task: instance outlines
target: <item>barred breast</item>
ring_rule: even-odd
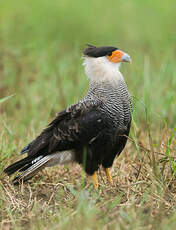
[[[102,101],[100,109],[102,113],[106,115],[109,120],[117,127],[123,128],[127,127],[129,123],[131,120],[131,116],[132,110],[133,110],[131,97],[129,93],[126,85],[124,80],[122,79],[121,79],[118,85],[113,85],[107,82],[99,84],[95,84],[95,83],[91,84],[87,95],[83,100],[83,101],[87,100],[91,100],[93,99],[96,101]]]

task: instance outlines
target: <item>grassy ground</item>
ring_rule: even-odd
[[[166,230],[175,229],[176,223],[176,178],[175,152],[176,92],[175,41],[176,37],[175,22],[175,14],[176,6],[175,1],[141,1],[137,0],[101,1],[49,1],[43,0],[13,1],[0,1],[0,172],[9,164],[20,158],[18,154],[22,147],[35,137],[61,109],[77,101],[84,96],[88,88],[88,82],[81,65],[81,51],[86,43],[98,45],[114,45],[129,53],[133,61],[132,65],[124,64],[121,69],[124,75],[134,102],[134,111],[132,128],[127,146],[121,155],[115,162],[112,171],[114,185],[110,186],[106,180],[103,170],[99,170],[99,189],[95,191],[81,168],[77,165],[59,166],[44,170],[27,183],[15,187],[10,183],[10,179],[0,174],[0,229],[7,229],[123,229],[157,229]]]

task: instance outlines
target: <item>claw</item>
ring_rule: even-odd
[[[105,168],[104,171],[105,169],[105,173],[107,177],[107,179],[112,186],[113,184],[113,182],[112,177],[110,172],[110,168]]]
[[[98,187],[98,182],[97,173],[95,171],[94,174],[90,177],[92,177],[92,181],[94,186],[94,189],[97,189]]]

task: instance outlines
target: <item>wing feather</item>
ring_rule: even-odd
[[[106,126],[105,121],[106,120],[98,108],[100,107],[100,102],[96,103],[93,101],[87,101],[80,103],[76,104],[61,112],[57,114],[56,118],[49,124],[47,128],[43,130],[43,131],[36,139],[32,141],[28,147],[28,155],[35,155],[37,156],[41,154],[46,155],[51,154],[56,151],[62,151],[76,148],[80,145],[84,145],[89,142],[92,138],[96,137]]]

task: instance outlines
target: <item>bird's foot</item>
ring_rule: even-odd
[[[104,168],[107,179],[110,184],[113,185],[113,182],[110,170],[110,168]]]
[[[95,171],[94,174],[91,176],[93,185],[94,185],[94,189],[97,189],[98,187],[98,182],[97,173]]]

